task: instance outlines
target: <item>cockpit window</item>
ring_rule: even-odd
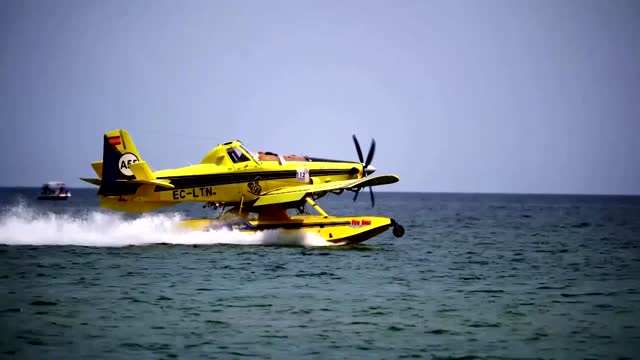
[[[244,150],[245,153],[250,155],[253,159],[257,161],[257,153],[255,153],[246,148],[244,145],[240,144],[240,148]]]
[[[235,163],[239,163],[249,161],[251,160],[241,151],[237,148],[236,147],[232,147],[228,149],[227,148],[227,153],[234,164]]]

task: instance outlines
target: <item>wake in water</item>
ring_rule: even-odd
[[[153,244],[205,245],[220,244],[288,246],[325,246],[330,244],[315,234],[305,233],[285,234],[278,231],[266,231],[252,234],[229,230],[189,231],[177,228],[181,217],[177,214],[168,215],[164,214],[147,215],[134,219],[126,219],[119,215],[91,212],[83,216],[60,215],[48,212],[42,213],[21,205],[12,208],[0,215],[0,244],[7,245],[67,245],[101,247],[115,247],[148,245]]]

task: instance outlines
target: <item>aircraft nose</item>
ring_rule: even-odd
[[[376,169],[373,165],[369,165],[365,170],[364,168],[364,172],[367,176],[370,175],[376,171]]]

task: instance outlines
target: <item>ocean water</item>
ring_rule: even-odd
[[[319,202],[330,214],[388,215],[406,227],[405,237],[396,240],[389,231],[356,247],[320,247],[317,239],[293,236],[285,239],[276,232],[255,236],[225,231],[189,234],[173,231],[173,224],[181,218],[211,214],[196,204],[184,205],[146,216],[126,216],[99,209],[94,189],[72,189],[73,198],[66,202],[35,201],[39,189],[5,188],[0,191],[0,358],[286,358],[341,359],[346,358],[507,359],[607,359],[640,358],[640,197],[376,193],[376,207],[371,209],[366,195],[353,204],[350,196],[329,196]]]

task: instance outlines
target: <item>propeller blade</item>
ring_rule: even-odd
[[[371,185],[369,188],[371,200],[372,206],[373,208],[375,205],[374,195]]]
[[[364,168],[367,168],[370,164],[373,158],[375,151],[375,141],[373,138],[371,144],[367,157],[367,158],[364,165]]]
[[[361,149],[358,141],[355,135],[355,134],[351,137],[353,137],[354,142],[357,152],[360,163],[363,163],[363,157]]]

